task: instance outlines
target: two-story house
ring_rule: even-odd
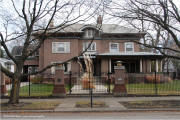
[[[128,73],[148,73],[156,71],[161,73],[162,69],[162,56],[163,55],[149,52],[141,52],[140,45],[135,41],[138,41],[144,37],[145,33],[139,31],[114,24],[102,24],[101,18],[98,18],[96,25],[90,24],[75,24],[67,27],[57,32],[51,36],[47,36],[47,38],[44,42],[39,50],[38,59],[35,59],[34,64],[31,62],[26,62],[25,66],[33,66],[38,66],[38,69],[42,69],[46,66],[55,62],[60,62],[65,61],[75,56],[77,56],[87,48],[89,44],[93,40],[91,46],[87,49],[86,53],[91,54],[91,58],[93,59],[94,68],[94,74],[99,76],[103,74],[107,74],[109,72],[114,72],[114,67],[117,63],[117,61],[122,61],[122,63],[125,67]],[[77,61],[72,61],[65,64],[64,65],[65,70],[64,71],[65,74],[71,71],[74,73],[80,73],[80,66]],[[57,67],[54,67],[46,71],[46,75],[49,74],[54,74],[54,72]],[[83,64],[83,56],[79,56],[79,61]],[[52,30],[48,32],[53,32]]]

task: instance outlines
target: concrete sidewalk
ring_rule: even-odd
[[[166,97],[94,97],[93,100],[96,101],[101,101],[105,102],[108,107],[100,108],[76,108],[75,106],[76,102],[81,101],[90,101],[90,98],[88,97],[84,97],[74,98],[70,97],[64,98],[46,99],[21,99],[20,102],[24,102],[36,100],[37,101],[47,101],[60,100],[61,104],[60,104],[53,110],[24,110],[25,113],[25,111],[28,112],[118,112],[123,111],[121,112],[132,111],[180,111],[180,108],[174,108],[162,109],[164,108],[158,109],[128,109],[119,103],[119,102],[128,101],[133,101],[156,100],[180,100],[180,96],[171,96]],[[3,102],[7,101],[7,99],[2,99],[2,103]],[[19,112],[17,111],[3,111],[6,112]],[[22,110],[21,111],[22,113]]]

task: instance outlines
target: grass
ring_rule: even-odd
[[[146,84],[141,83],[137,84],[126,84],[126,86],[128,94],[155,94],[156,90],[155,92],[156,88],[155,90],[156,87],[155,84],[149,84],[151,83]],[[157,94],[162,95],[171,95],[169,94],[173,95],[180,94],[180,80],[175,80],[169,83],[163,83],[157,84]]]
[[[76,107],[81,108],[85,108],[90,107],[91,103],[90,105],[90,101],[79,101],[77,102],[76,103]],[[101,101],[93,101],[93,107],[106,107],[108,106],[104,103],[106,102]]]
[[[8,110],[52,110],[56,108],[60,103],[60,101],[34,101],[32,102],[23,102],[22,104],[22,102],[18,104],[13,104],[1,103],[1,110],[5,110],[3,111]]]
[[[31,84],[30,87],[30,96],[48,96],[52,95],[53,88],[53,84]],[[24,86],[20,88],[20,96],[29,96],[29,86],[27,85],[28,86]],[[8,96],[10,92],[11,91],[8,91]]]
[[[138,101],[122,102],[118,102],[121,104],[125,106],[126,108],[131,109],[145,109],[160,108],[180,108],[180,100],[156,100],[152,101]]]
[[[146,95],[154,95],[156,91],[155,90],[155,84],[149,83],[133,83],[129,84],[126,84],[127,94],[131,94]],[[180,80],[175,80],[169,83],[163,83],[157,84],[157,94],[160,95],[180,95]],[[110,89],[112,92],[114,88],[114,84],[111,84]],[[106,87],[108,87],[107,85]]]

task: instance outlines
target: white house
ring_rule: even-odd
[[[14,66],[15,66],[13,61],[11,60],[9,60],[5,58],[0,58],[0,64],[4,67],[11,71],[12,72],[14,72]]]

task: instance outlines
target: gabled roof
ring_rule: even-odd
[[[58,29],[53,29],[48,31],[51,32],[59,31],[56,33],[78,33],[76,32],[80,33],[83,32],[84,29],[87,28],[91,27],[99,29],[101,29],[102,33],[109,34],[145,34],[145,32],[141,32],[135,29],[131,28],[129,28],[115,24],[102,24],[102,26],[98,26],[94,24],[75,24],[68,26],[63,29],[62,29],[58,31]]]
[[[13,56],[16,55],[21,55],[22,49],[23,51],[23,46],[14,46],[12,50],[12,54]]]

